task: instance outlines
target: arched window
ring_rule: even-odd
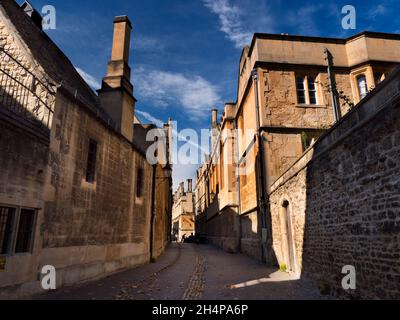
[[[357,77],[357,81],[359,93],[360,99],[364,99],[367,95],[368,94],[368,90],[367,83],[365,75],[361,75]]]

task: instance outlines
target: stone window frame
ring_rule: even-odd
[[[359,103],[362,100],[359,89],[358,80],[359,77],[364,76],[366,80],[366,84],[368,92],[368,93],[373,89],[375,85],[373,72],[371,67],[372,66],[368,65],[367,66],[363,66],[351,71],[351,83],[354,97],[355,103]]]
[[[369,92],[367,78],[365,74],[363,73],[360,74],[356,76],[357,89],[358,97],[360,101],[364,99],[368,94]],[[361,87],[362,80],[363,78],[364,88]],[[364,91],[365,89],[365,93]]]
[[[316,107],[322,105],[320,102],[321,97],[320,94],[318,87],[318,81],[319,73],[317,72],[296,72],[295,75],[296,100],[297,105],[302,106],[309,106]],[[315,99],[315,103],[311,103],[310,92],[310,85],[309,80],[310,78],[314,79],[314,85]],[[304,102],[300,101],[299,91],[305,91],[304,92]],[[301,78],[302,79],[303,89],[301,90],[298,87],[299,81],[297,81]]]
[[[34,246],[38,216],[38,209],[22,206],[18,206],[0,203],[0,208],[4,209],[13,209],[13,215],[11,225],[11,230],[9,238],[9,242],[5,253],[0,253],[0,257],[20,256],[29,255],[33,255]],[[19,244],[20,238],[21,217],[22,211],[28,211],[33,217],[31,221],[31,225],[29,229],[29,236],[27,248],[21,251],[17,252],[18,242]]]

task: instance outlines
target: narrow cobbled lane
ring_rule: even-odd
[[[263,300],[288,299],[322,299],[315,284],[309,281],[298,279],[285,273],[269,269],[264,265],[252,259],[240,254],[229,254],[215,247],[206,245],[178,244],[172,244],[167,251],[157,262],[124,272],[99,280],[77,286],[65,288],[35,298],[54,300],[69,300],[73,299],[84,300],[237,300],[242,299],[246,300],[259,299]]]

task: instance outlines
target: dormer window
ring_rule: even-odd
[[[297,94],[298,104],[318,105],[317,91],[317,88],[315,78],[311,76],[297,76],[296,79],[296,84]]]
[[[368,93],[368,89],[367,85],[366,76],[365,75],[361,75],[357,77],[357,81],[358,89],[360,100],[364,99],[367,95]]]

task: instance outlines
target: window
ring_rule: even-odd
[[[365,75],[361,75],[357,77],[357,82],[358,86],[359,94],[361,100],[365,98],[367,96],[368,92],[367,82],[366,79]]]
[[[137,198],[141,198],[143,194],[143,179],[144,173],[143,169],[139,168],[137,171],[137,175],[136,192],[136,196]]]
[[[15,214],[15,208],[10,208],[0,207],[0,254],[3,255],[7,254],[10,250],[12,235],[12,231]]]
[[[301,77],[297,77],[296,83],[297,89],[298,104],[306,104],[305,83],[305,78]]]
[[[298,103],[301,104],[305,104],[316,105],[318,104],[317,93],[317,88],[315,78],[310,76],[297,76],[296,79],[296,86]]]
[[[97,155],[97,144],[98,143],[93,140],[89,140],[88,157],[87,162],[86,177],[86,181],[92,184],[95,180],[96,163]]]
[[[21,209],[17,236],[15,252],[18,253],[23,253],[30,252],[33,239],[33,232],[35,213],[33,210]]]
[[[317,104],[317,97],[316,86],[315,79],[312,77],[308,77],[308,86],[309,94],[310,104],[315,105]]]
[[[1,255],[28,253],[32,251],[36,216],[36,210],[28,209],[5,207],[0,207],[0,253]]]

